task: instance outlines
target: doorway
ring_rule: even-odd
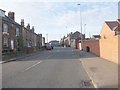
[[[87,46],[86,49],[87,52],[90,52],[90,47]]]

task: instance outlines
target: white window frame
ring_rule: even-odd
[[[20,30],[17,26],[16,31],[16,36],[20,36]]]

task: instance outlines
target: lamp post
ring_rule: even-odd
[[[83,50],[82,45],[82,37],[83,39],[82,34],[82,20],[81,9],[80,4],[76,4],[79,5],[80,17],[80,23],[81,35],[81,50]]]
[[[85,29],[86,24],[84,24],[84,33],[86,37],[86,27]]]

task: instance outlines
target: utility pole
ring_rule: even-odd
[[[81,12],[81,8],[80,4],[76,4],[79,5],[80,17],[80,23],[81,35],[81,50],[83,50],[82,45],[82,38],[83,40],[82,33],[82,17]]]
[[[86,27],[85,29],[86,25],[85,23],[84,26],[84,33],[86,37]]]

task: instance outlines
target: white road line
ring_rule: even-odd
[[[34,67],[42,62],[41,60],[40,62],[38,62],[35,64],[27,68],[23,71],[21,72],[24,72]]]

